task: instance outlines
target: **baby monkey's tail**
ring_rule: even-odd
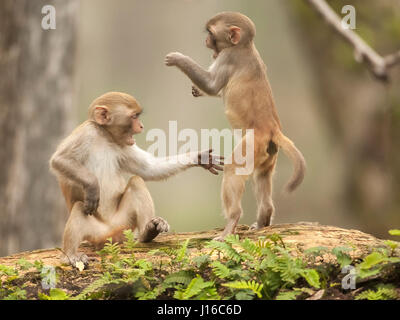
[[[289,193],[295,190],[303,181],[306,169],[306,165],[305,160],[302,154],[296,147],[292,141],[281,132],[279,131],[272,140],[279,146],[283,149],[284,153],[291,159],[294,165],[294,172],[291,179],[286,186],[285,189]]]

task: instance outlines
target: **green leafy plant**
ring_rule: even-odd
[[[382,252],[374,251],[363,259],[362,262],[356,265],[357,274],[358,278],[362,279],[374,276],[382,272],[384,268],[391,264],[400,262],[400,258],[396,257],[392,257],[385,251]]]
[[[130,250],[134,250],[138,242],[135,238],[133,231],[130,229],[126,229],[128,230],[124,230],[123,234],[124,234],[126,240],[124,241],[123,245],[126,249]]]
[[[351,248],[343,247],[337,247],[332,249],[332,254],[336,256],[337,262],[339,263],[340,267],[341,268],[342,268],[347,265],[350,265],[352,261],[352,260],[351,256],[346,253],[353,250]]]
[[[367,290],[359,294],[354,298],[357,300],[390,300],[397,299],[400,297],[399,296],[395,289],[393,285],[385,285],[381,284],[376,286],[376,290]]]
[[[114,243],[112,242],[112,238],[108,238],[107,241],[104,246],[98,253],[102,258],[102,260],[108,256],[112,257],[111,258],[110,260],[113,262],[115,262],[119,260],[119,256],[121,251],[121,249],[118,243]]]
[[[38,292],[37,297],[44,300],[89,299],[109,299],[118,298],[119,292],[123,292],[126,298],[133,298],[142,300],[168,298],[184,300],[223,299],[236,299],[240,300],[261,299],[293,300],[309,297],[322,288],[326,291],[333,287],[340,288],[340,275],[342,266],[352,265],[356,268],[357,276],[364,284],[390,268],[396,268],[400,262],[400,258],[396,256],[396,243],[383,248],[377,248],[362,259],[353,260],[350,254],[351,248],[341,247],[330,249],[323,247],[310,248],[304,251],[288,246],[280,236],[276,234],[253,240],[247,238],[241,239],[236,235],[229,235],[224,242],[210,240],[199,247],[208,250],[208,254],[193,255],[197,246],[192,245],[188,239],[179,245],[153,250],[148,253],[160,257],[155,265],[152,259],[138,259],[136,253],[139,248],[131,230],[124,231],[125,242],[115,243],[108,239],[103,249],[98,252],[101,258],[100,269],[97,278],[75,296],[58,287],[45,292]],[[47,270],[42,261],[29,262],[21,258],[14,267],[0,265],[0,299],[27,299],[27,293],[21,280],[21,271],[34,273],[37,281],[41,281],[41,275]],[[353,298],[357,299],[399,299],[395,287],[382,283],[375,286],[376,282],[371,282],[375,287],[365,286],[365,290]],[[326,258],[328,263],[319,263]],[[336,257],[336,261],[332,261],[332,257]]]
[[[400,229],[391,229],[393,230],[389,230],[389,234],[395,236],[400,236]]]
[[[70,298],[68,294],[61,289],[57,288],[53,288],[49,290],[49,295],[39,292],[38,296],[40,300],[67,300]]]
[[[210,281],[205,281],[200,275],[196,275],[196,277],[192,279],[190,283],[184,288],[178,288],[174,294],[174,298],[181,300],[187,300],[191,298],[198,300],[203,300],[200,298],[207,298],[207,294],[203,294],[206,292],[208,293],[210,298],[217,298],[217,293],[214,286],[214,283]]]
[[[237,289],[246,290],[246,289],[250,290],[255,294],[256,294],[258,298],[261,298],[262,296],[261,291],[263,288],[263,284],[256,283],[253,279],[253,281],[236,281],[222,284],[223,286],[232,288]]]
[[[294,300],[303,292],[300,290],[292,290],[288,291],[280,291],[278,295],[276,296],[276,300]]]

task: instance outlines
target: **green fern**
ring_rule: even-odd
[[[265,271],[260,277],[261,281],[264,285],[264,291],[266,294],[268,299],[272,299],[278,289],[284,286],[288,287],[287,283],[283,282],[281,276],[279,272],[274,272],[270,270]]]
[[[39,292],[38,296],[40,300],[68,300],[70,297],[66,292],[61,289],[57,288],[53,288],[49,290],[49,295],[44,294]]]
[[[139,291],[135,293],[135,297],[139,299],[137,300],[154,300],[162,294],[166,289],[167,288],[162,285],[158,285],[153,289],[148,291],[144,290]]]
[[[136,246],[138,242],[135,239],[133,231],[130,229],[126,229],[128,230],[124,230],[123,233],[126,239],[123,244],[124,247],[130,250],[133,250]]]
[[[218,278],[223,279],[228,277],[230,273],[230,269],[220,262],[219,261],[215,261],[211,263],[211,265],[213,272]]]
[[[282,238],[279,234],[275,233],[272,234],[267,236],[267,238],[271,240],[275,245],[281,245],[284,249],[285,247],[285,245]]]
[[[234,295],[234,296],[236,300],[253,300],[255,295],[251,290],[242,290],[238,292]]]
[[[299,296],[303,292],[299,290],[293,290],[291,291],[280,291],[278,295],[277,295],[275,299],[278,300],[296,300],[297,296]]]
[[[191,282],[194,276],[194,272],[185,270],[181,270],[177,272],[171,274],[166,277],[163,283],[165,285],[173,284],[177,283],[182,284],[186,286]]]
[[[271,270],[279,273],[283,281],[291,284],[295,284],[296,280],[301,277],[304,267],[303,262],[299,259],[294,259],[285,252],[282,256],[278,256],[270,261],[266,261],[266,263]]]
[[[159,253],[161,253],[169,257],[169,258],[174,257],[176,257],[178,254],[178,250],[174,248],[160,248],[159,251]]]
[[[136,261],[135,261],[133,265],[133,266],[137,267],[145,272],[151,270],[153,270],[153,266],[151,262],[144,259],[140,259]]]
[[[351,264],[352,260],[351,256],[346,253],[346,252],[351,251],[353,250],[351,248],[343,247],[336,247],[332,249],[332,254],[336,256],[337,261],[339,264],[341,269],[343,267]]]
[[[260,298],[262,297],[261,291],[263,288],[263,284],[256,283],[253,279],[253,281],[235,281],[222,284],[222,286],[223,286],[235,289],[248,289],[252,291]]]
[[[230,243],[212,240],[205,246],[208,248],[219,251],[220,252],[228,259],[230,259],[237,263],[238,263],[244,259],[238,252],[236,249],[234,249]]]
[[[107,256],[111,256],[110,260],[112,261],[110,262],[114,262],[118,260],[120,255],[121,249],[118,243],[114,243],[112,242],[112,238],[108,238],[107,241],[104,246],[98,253],[101,257],[103,261]]]
[[[194,264],[198,269],[202,269],[206,267],[210,262],[211,260],[209,255],[201,255],[192,258],[192,261]]]
[[[319,289],[321,286],[320,281],[320,277],[318,273],[315,269],[306,269],[301,272],[302,277],[307,281],[310,286],[314,287]]]
[[[271,242],[265,239],[265,237],[259,237],[257,241],[255,243],[256,246],[261,249],[268,248],[272,247],[271,246]]]
[[[372,290],[367,290],[359,294],[354,298],[357,300],[392,300],[399,299],[399,296],[393,285],[378,285],[376,291]]]
[[[26,290],[19,288],[14,288],[16,289],[11,292],[9,292],[6,296],[2,297],[1,298],[1,299],[6,300],[25,300],[27,299],[26,294]]]
[[[329,248],[322,246],[318,246],[316,247],[312,247],[308,249],[307,248],[304,252],[305,255],[309,255],[314,257],[321,256],[329,252]]]
[[[200,294],[199,294],[194,298],[197,300],[220,300],[221,298],[217,291],[218,290],[214,287],[206,287],[206,288],[202,290]]]
[[[204,279],[199,275],[197,275],[196,278],[192,279],[187,288],[181,290],[177,290],[174,295],[174,298],[181,300],[187,300],[191,298],[196,298],[195,296],[200,294],[201,292],[207,288],[210,288],[214,286],[214,283],[209,281],[204,281]]]
[[[251,260],[261,256],[262,254],[262,249],[266,247],[266,242],[262,243],[263,242],[256,243],[253,241],[247,238],[240,243],[240,245],[244,250],[251,258]]]
[[[187,250],[190,239],[187,239],[182,245],[180,249],[177,250],[176,259],[177,262],[179,262],[183,261],[187,254]]]
[[[17,263],[21,269],[22,270],[27,270],[35,266],[34,265],[34,264],[28,261],[24,258],[20,258],[17,262]]]
[[[0,279],[2,275],[9,276],[18,276],[18,270],[15,269],[15,268],[4,265],[0,265]]]
[[[79,294],[71,299],[74,300],[82,300],[86,298],[90,295],[96,292],[103,287],[112,283],[115,283],[115,281],[111,275],[110,273],[106,272],[98,279],[93,282],[88,286]]]
[[[230,234],[225,237],[224,241],[233,245],[235,245],[240,246],[241,244],[240,238],[239,235],[235,234]]]

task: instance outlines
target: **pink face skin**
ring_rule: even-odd
[[[143,132],[144,127],[143,124],[139,118],[140,114],[141,113],[132,113],[130,117],[131,119],[131,130],[132,136],[130,136],[128,137],[126,142],[128,145],[132,145],[135,143],[135,139],[133,137],[134,134],[138,134],[142,132]]]
[[[208,31],[208,35],[205,42],[206,42],[206,47],[213,50],[214,51],[213,58],[216,59],[218,55],[218,52],[216,47],[216,43],[215,39],[213,35],[210,31]]]
[[[138,134],[142,132],[144,128],[143,124],[139,118],[139,114],[135,114],[131,116],[132,122],[132,130],[133,134]]]
[[[211,35],[209,34],[206,39],[206,46],[211,49],[213,49],[212,44]]]

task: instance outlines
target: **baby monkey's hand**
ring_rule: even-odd
[[[165,58],[165,64],[168,66],[176,66],[179,62],[180,61],[185,57],[184,55],[178,52],[170,52]]]
[[[192,86],[192,94],[194,97],[198,97],[203,96],[203,94],[196,86]]]

